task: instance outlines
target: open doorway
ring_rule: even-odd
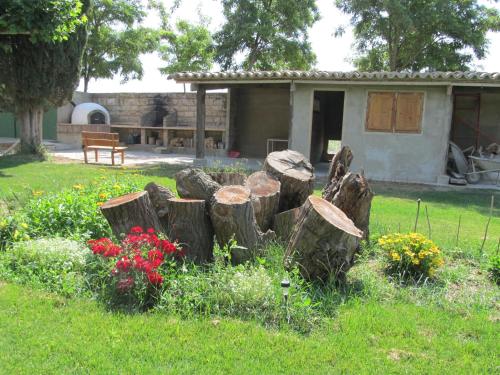
[[[342,132],[343,119],[344,97],[344,91],[315,91],[314,94],[312,123],[311,146],[311,152],[310,159],[313,164],[323,161],[328,162],[340,148]]]

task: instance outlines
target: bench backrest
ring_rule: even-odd
[[[82,142],[83,146],[98,146],[115,147],[119,146],[119,133],[95,132],[81,131],[82,138]]]

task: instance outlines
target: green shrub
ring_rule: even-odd
[[[8,245],[10,245],[15,242],[23,240],[28,240],[29,238],[28,233],[27,235],[28,224],[24,221],[18,216],[8,216],[3,219],[0,219],[0,251],[5,249]]]
[[[489,263],[488,269],[489,275],[492,281],[497,284],[500,284],[500,256],[499,254],[495,254],[490,258]]]
[[[397,233],[383,236],[379,238],[378,245],[384,250],[384,254],[388,264],[388,269],[389,273],[405,278],[409,277],[418,280],[425,278],[433,277],[437,269],[442,266],[444,262],[440,253],[440,249],[431,241],[421,234],[415,233],[403,234]]]
[[[85,185],[76,184],[70,189],[65,189],[59,192],[35,197],[28,202],[24,209],[29,234],[33,237],[58,236],[75,239],[84,239],[104,237],[112,234],[107,222],[99,210],[99,206],[109,199],[118,196],[143,189],[137,184],[128,179],[110,179],[104,178]]]
[[[0,254],[0,276],[5,279],[42,288],[51,291],[60,293],[67,296],[82,294],[85,289],[84,277],[85,257],[89,250],[85,248],[77,242],[70,240],[58,238],[45,239],[45,238],[25,241],[15,243],[4,252]]]

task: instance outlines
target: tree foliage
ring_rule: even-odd
[[[159,30],[146,27],[141,25],[146,15],[146,11],[140,0],[94,0],[94,5],[89,15],[88,28],[89,32],[88,41],[83,57],[81,74],[84,81],[84,91],[88,90],[88,84],[91,79],[112,78],[116,74],[121,75],[123,82],[133,79],[141,79],[144,73],[140,57],[144,53],[154,52],[158,48],[159,38]]]
[[[86,15],[82,10],[83,6],[83,2],[79,0],[38,0],[34,1],[18,0],[2,0],[0,3],[0,35],[5,36],[28,35],[32,43],[40,42],[63,41],[68,39],[69,35],[86,22]],[[9,44],[5,38],[0,42]]]
[[[191,24],[182,20],[177,22],[176,26],[176,30],[167,30],[164,35],[167,44],[160,46],[160,54],[163,60],[167,62],[167,66],[159,70],[163,73],[166,74],[182,71],[206,71],[212,68],[215,54],[212,36],[204,24],[196,25]]]
[[[480,5],[474,0],[336,0],[337,7],[346,13],[350,14],[356,40],[355,44],[358,54],[355,63],[358,69],[365,70],[417,71],[424,70],[468,70],[474,57],[481,59],[487,53],[488,42],[486,34],[489,30],[500,31],[500,18],[498,10]]]
[[[316,59],[308,39],[308,30],[319,18],[315,0],[222,0],[223,10],[226,21],[221,30],[215,34],[214,38],[217,46],[216,59],[224,70],[237,68],[266,70],[281,69],[308,69],[315,63]],[[242,62],[238,62],[240,55],[244,56]]]
[[[21,119],[21,145],[25,150],[36,151],[41,143],[41,131],[43,112],[48,106],[58,106],[71,99],[79,80],[80,64],[87,34],[83,22],[76,25],[72,33],[58,29],[58,22],[50,19],[49,15],[57,13],[56,19],[65,19],[64,15],[58,13],[62,11],[57,5],[61,2],[55,1],[46,2],[47,7],[43,9],[34,7],[31,0],[16,0],[15,3],[24,4],[24,15],[29,19],[47,19],[47,25],[43,31],[29,29],[30,34],[18,33],[3,37],[4,43],[8,44],[9,48],[0,48],[0,108],[13,112]],[[79,14],[75,15],[75,19],[83,20],[89,5],[89,0],[83,0],[81,5]],[[57,30],[51,29],[48,25],[53,25]],[[29,8],[36,14],[29,14]],[[11,2],[7,0],[2,6]],[[8,27],[9,31],[16,29]],[[34,34],[39,37],[33,38]],[[51,6],[56,8],[57,12]]]

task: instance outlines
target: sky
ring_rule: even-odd
[[[355,70],[350,60],[353,51],[352,46],[354,40],[352,30],[349,26],[349,17],[338,10],[334,5],[334,0],[317,0],[317,4],[321,18],[310,30],[309,35],[313,50],[317,56],[317,63],[314,69],[336,71],[350,71]],[[158,69],[166,64],[155,54],[142,55],[143,68],[145,73],[142,80],[133,80],[121,85],[119,76],[109,79],[92,80],[89,84],[89,92],[181,92],[185,89],[182,84],[177,84],[160,73]],[[213,0],[183,0],[179,9],[174,12],[170,23],[175,24],[176,20],[182,19],[192,22],[198,22],[200,12],[211,20],[209,26],[212,32],[217,31],[224,21],[222,13],[222,8],[219,1]],[[485,59],[475,62],[474,70],[493,72],[500,71],[500,33],[488,33],[490,43],[489,52]],[[156,15],[150,14],[145,21],[145,26],[159,26],[159,20]],[[343,36],[335,38],[334,34],[335,28],[341,25],[347,26]],[[500,7],[500,3],[495,3],[490,0],[484,0],[479,2]],[[84,91],[82,82],[77,90]]]

